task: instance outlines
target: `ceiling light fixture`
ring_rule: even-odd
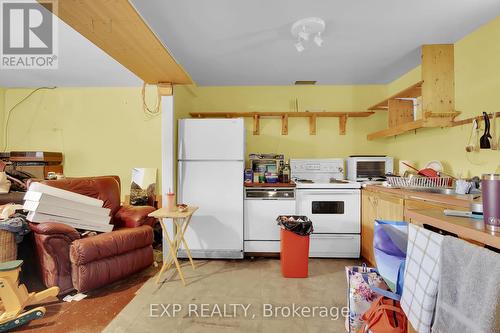
[[[326,25],[323,19],[315,17],[310,17],[308,18],[302,19],[294,23],[291,28],[291,33],[293,37],[297,39],[297,42],[294,44],[298,52],[304,51],[305,47],[303,42],[307,42],[312,34],[314,36],[313,41],[318,47],[322,46],[324,41],[321,35],[325,30]]]

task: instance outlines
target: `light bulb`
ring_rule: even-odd
[[[301,41],[298,42],[293,45],[296,47],[297,52],[299,52],[299,53],[303,51],[304,51],[305,48],[304,47]]]
[[[305,41],[309,40],[309,33],[308,33],[304,31],[300,31],[298,34],[299,38]]]
[[[321,37],[319,31],[318,34],[314,37],[314,41],[317,46],[320,47],[321,47],[324,41],[323,40]]]

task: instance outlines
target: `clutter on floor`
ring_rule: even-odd
[[[66,302],[79,301],[87,297],[87,295],[82,293],[78,293],[74,295],[66,295],[62,300]]]
[[[29,189],[26,193],[23,208],[29,212],[27,217],[29,221],[37,223],[53,221],[68,225],[78,229],[89,230],[101,232],[109,232],[114,228],[110,223],[110,209],[103,207],[104,201],[76,193],[39,183],[35,182],[30,185]]]
[[[0,206],[0,263],[1,263],[17,259],[17,244],[21,242],[24,236],[30,232],[30,230],[25,216],[16,212],[22,208],[22,205],[11,204],[8,204]]]

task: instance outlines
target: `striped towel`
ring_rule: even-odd
[[[404,276],[404,284],[401,301],[401,306],[413,327],[420,333],[429,333],[431,326],[436,303],[439,277],[440,254],[441,244],[444,237],[439,234],[411,224],[409,224],[408,244],[406,264]]]

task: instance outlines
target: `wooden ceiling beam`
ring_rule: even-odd
[[[189,76],[152,31],[132,5],[126,0],[108,0],[104,1],[82,0],[58,0],[56,15],[62,20],[148,84],[156,84],[169,81],[173,84],[189,84],[193,83]],[[43,0],[38,1],[43,5]]]

